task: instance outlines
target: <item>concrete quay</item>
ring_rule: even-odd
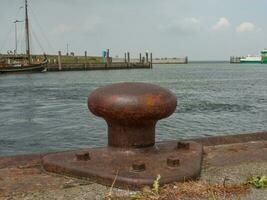
[[[64,199],[68,200],[77,199],[107,199],[110,193],[125,197],[120,199],[125,199],[135,193],[128,190],[122,190],[114,189],[94,183],[89,180],[84,179],[79,179],[51,173],[44,171],[42,167],[41,160],[48,153],[40,153],[42,154],[20,155],[16,156],[0,157],[0,199],[6,200],[15,199],[13,200],[22,199],[28,200],[43,199]],[[244,183],[249,176],[256,175],[267,175],[267,132],[260,133],[256,133],[236,135],[211,137],[193,139],[190,141],[201,142],[204,146],[204,155],[202,165],[202,170],[200,178],[201,181],[206,181],[210,183],[221,183],[227,178],[226,184],[237,183]],[[242,200],[251,200],[266,199],[267,193],[267,189],[257,190],[252,188],[249,193],[238,198]],[[191,199],[185,197],[184,199]]]

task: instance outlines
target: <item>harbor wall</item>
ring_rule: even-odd
[[[188,57],[183,57],[181,58],[157,58],[153,59],[153,64],[187,64],[188,62]]]
[[[85,50],[85,54],[81,56],[67,55],[62,55],[60,50],[57,55],[46,55],[48,62],[47,67],[47,71],[64,71],[99,70],[124,69],[142,69],[152,68],[152,64],[184,64],[188,63],[188,57],[179,58],[173,57],[175,58],[153,58],[151,52],[150,55],[147,52],[143,57],[140,52],[139,58],[131,58],[129,52],[125,53],[124,58],[117,58],[112,57],[104,58],[100,56],[87,56],[87,52]],[[44,55],[31,55],[32,62],[42,62],[44,59]],[[27,59],[25,55],[17,55],[12,57],[12,55],[2,55],[1,58],[8,58],[15,59],[19,57],[21,59]]]
[[[146,61],[142,60],[138,60],[134,61],[130,59],[130,55],[128,52],[128,57],[125,57],[122,62],[113,61],[113,58],[108,56],[106,57],[91,57],[87,56],[87,52],[86,51],[84,56],[62,56],[60,50],[57,57],[53,56],[54,57],[48,56],[47,55],[48,63],[47,70],[50,71],[69,71],[90,70],[101,70],[122,69],[133,69],[152,68],[152,64],[147,58]]]
[[[72,63],[62,63],[60,69],[58,64],[55,64],[49,63],[47,67],[47,71],[77,71],[96,70],[105,70],[124,69],[147,69],[152,68],[152,65],[149,63],[112,63],[108,64],[102,63],[89,63],[85,64],[79,63],[78,64],[76,63],[70,64]]]
[[[47,55],[48,62],[51,64],[57,64],[59,61],[59,57],[62,64],[75,64],[92,63],[102,63],[102,58],[97,56],[76,56],[56,55]],[[32,56],[32,59],[38,61],[40,61],[45,58],[44,57],[43,55],[39,55],[35,56]]]
[[[105,58],[98,56],[88,56],[86,51],[84,56],[64,55],[63,56],[59,50],[58,55],[46,55],[48,62],[47,67],[47,71],[70,71],[93,70],[100,70],[123,69],[142,69],[152,68],[152,64],[148,57],[144,60],[140,59],[130,59],[130,53],[126,59],[116,60],[116,58],[114,62],[112,57]],[[1,58],[7,61],[10,60],[22,60],[22,61],[27,59],[26,55],[1,55],[0,58]],[[44,59],[44,55],[31,55],[31,62],[42,62]]]
[[[176,58],[177,57],[173,58],[153,58],[152,60],[152,64],[187,64],[188,62],[188,57]],[[123,58],[112,58],[113,61],[116,62],[120,63],[125,62],[125,59]],[[135,63],[140,62],[140,58],[134,58],[129,61]]]

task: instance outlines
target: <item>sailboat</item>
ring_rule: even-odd
[[[32,62],[31,56],[30,41],[30,37],[28,11],[28,4],[27,0],[25,0],[25,22],[26,42],[26,56],[18,56],[10,55],[4,56],[4,57],[0,63],[0,73],[24,72],[42,72],[46,71],[48,61],[46,55],[44,55],[44,60],[40,62]]]

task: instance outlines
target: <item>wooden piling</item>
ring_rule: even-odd
[[[145,62],[148,63],[149,62],[148,53],[147,51],[145,54],[146,55],[146,59]]]
[[[130,54],[131,53],[127,52],[127,62],[129,65],[130,61]]]
[[[88,60],[87,55],[87,51],[85,51],[84,55],[85,53],[85,69],[86,71]]]
[[[127,51],[124,55],[124,60],[126,64],[127,62]]]
[[[61,51],[58,51],[58,68],[60,72],[62,69],[61,56]]]
[[[110,53],[109,49],[107,49],[107,53],[106,58],[107,67],[109,67],[110,63]]]
[[[152,53],[150,53],[150,68],[152,68],[153,60]]]

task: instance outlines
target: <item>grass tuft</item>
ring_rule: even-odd
[[[247,179],[247,183],[258,189],[267,187],[267,176],[252,176]]]

